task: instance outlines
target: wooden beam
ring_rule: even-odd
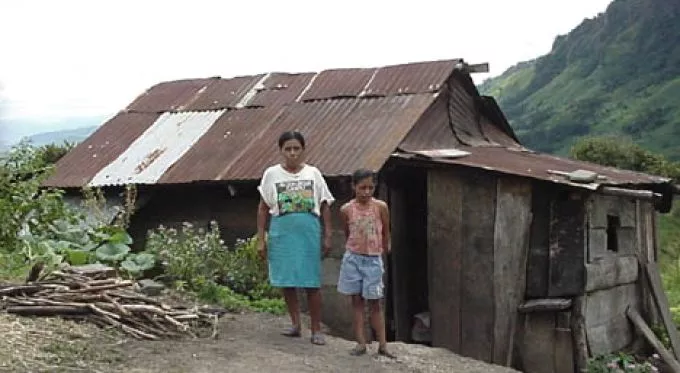
[[[649,327],[644,320],[634,308],[629,307],[627,310],[627,315],[634,325],[647,340],[663,359],[672,371],[674,373],[680,373],[680,364],[668,350],[663,345]]]
[[[671,315],[668,300],[664,291],[662,282],[656,262],[649,262],[646,266],[646,271],[651,288],[653,297],[659,310],[663,322],[666,328],[671,344],[672,349],[676,358],[680,360],[680,337]]]
[[[572,304],[572,300],[568,298],[545,298],[541,299],[536,299],[530,300],[522,304],[518,308],[518,310],[523,313],[538,312],[542,312],[549,311],[551,312],[565,310],[570,308]]]
[[[600,188],[599,191],[603,194],[607,195],[616,196],[626,197],[638,199],[651,200],[661,197],[663,195],[647,190],[637,190],[606,186]]]
[[[461,70],[466,73],[470,74],[477,73],[487,73],[490,71],[489,67],[489,63],[471,64],[466,63],[468,62],[460,61],[456,66],[456,68]]]

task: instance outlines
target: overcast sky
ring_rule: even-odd
[[[611,0],[426,0],[410,1],[346,0],[342,1],[250,0],[241,1],[59,0],[1,0],[0,9],[0,103],[5,121],[21,119],[32,122],[30,128],[5,128],[5,135],[64,128],[63,118],[111,115],[121,109],[145,89],[159,81],[220,75],[226,77],[272,71],[298,72],[340,67],[367,67],[409,62],[462,57],[471,63],[490,62],[491,75],[497,75],[517,62],[547,53],[556,35],[567,33],[585,19],[604,11]],[[479,83],[486,74],[475,78]]]

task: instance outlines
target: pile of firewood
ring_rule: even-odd
[[[111,276],[110,272],[105,269],[100,271],[91,271],[84,273],[61,271],[55,271],[41,279],[23,284],[12,284],[0,285],[0,308],[4,308],[5,312],[25,316],[58,316],[71,319],[82,319],[104,327],[115,327],[136,338],[151,340],[187,336],[195,337],[198,330],[210,330],[214,338],[217,333],[217,323],[219,315],[206,309],[171,306],[165,304],[159,300],[145,295],[135,290],[135,282]]]

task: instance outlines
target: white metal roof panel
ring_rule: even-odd
[[[226,110],[215,111],[164,113],[118,157],[97,173],[89,183],[90,186],[98,186],[128,184],[153,184],[183,155],[199,140]]]

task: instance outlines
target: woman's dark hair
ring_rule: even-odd
[[[376,178],[376,173],[372,171],[367,169],[357,169],[352,175],[352,183],[356,185],[357,184],[363,180],[370,177],[374,182]]]
[[[304,137],[300,132],[296,131],[286,131],[281,134],[278,140],[278,145],[280,149],[284,147],[283,146],[287,141],[292,140],[298,140],[300,143],[303,149],[305,148],[305,141]]]

